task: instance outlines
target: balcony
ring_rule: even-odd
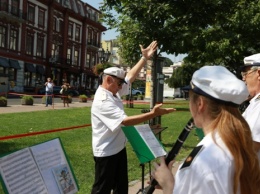
[[[91,47],[100,48],[100,43],[98,43],[98,41],[92,39],[88,39],[87,42],[87,47]]]
[[[19,22],[19,23],[24,21],[23,19],[23,17],[24,19],[23,14],[22,10],[21,10],[17,7],[11,5],[4,2],[0,2],[0,18],[4,18],[8,20],[8,21],[12,21]]]

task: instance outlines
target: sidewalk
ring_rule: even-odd
[[[89,101],[85,103],[77,102],[73,102],[69,104],[69,107],[64,107],[63,103],[61,102],[54,103],[54,105],[52,106],[45,107],[45,104],[35,104],[35,103],[32,105],[8,105],[7,103],[7,107],[0,107],[0,114],[10,113],[25,112],[40,111],[47,110],[51,110],[66,109],[84,107],[88,107],[92,105],[92,101]]]
[[[51,111],[52,110],[67,109],[83,107],[88,107],[92,105],[92,101],[88,101],[87,103],[75,102],[70,103],[68,107],[64,107],[63,103],[62,102],[58,102],[54,103],[54,106],[51,106],[45,107],[45,104],[34,103],[33,105],[7,105],[7,107],[0,107],[0,114],[11,113],[25,112],[40,111],[47,110]],[[140,168],[140,177],[138,180],[130,182],[129,185],[129,194],[142,194],[141,188],[142,190],[141,171],[141,166]],[[172,169],[173,174],[175,174],[179,166],[179,162],[175,162]],[[147,183],[149,179],[149,175],[148,173],[145,177],[144,183],[144,187],[145,189],[148,185]],[[152,193],[155,194],[163,194],[162,190],[156,190]],[[153,165],[151,162],[151,170],[153,170]],[[148,168],[148,165],[146,165],[145,168]]]

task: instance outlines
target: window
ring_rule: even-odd
[[[36,73],[34,73],[26,71],[25,73],[24,71],[24,86],[30,87],[34,87],[35,85],[35,83]]]
[[[89,68],[90,60],[90,54],[87,54],[86,56],[86,60],[85,67],[88,68]]]
[[[68,28],[68,35],[71,39],[73,36],[73,24],[71,23],[69,23]]]
[[[38,26],[42,27],[46,26],[44,25],[45,21],[45,10],[41,9],[39,9],[38,18]]]
[[[72,50],[73,49],[69,48],[67,50],[67,64],[71,64],[71,58]]]
[[[8,5],[7,1],[9,0],[1,0],[0,6],[0,10],[3,11],[8,11]]]
[[[88,44],[92,45],[92,32],[89,28],[88,33],[88,41],[87,39]]]
[[[61,32],[63,31],[63,21],[62,20],[58,20],[58,27],[59,25],[58,31]]]
[[[98,46],[97,43],[97,36],[95,32],[93,35],[93,44],[94,46]]]
[[[2,26],[0,26],[0,47],[6,47],[6,39],[7,41],[6,36],[7,36],[6,31],[6,27]]]
[[[79,66],[79,52],[80,51],[76,50],[74,52],[74,64],[72,65],[76,66]]]
[[[55,52],[55,44],[52,44],[51,54],[52,58],[54,58]]]
[[[19,0],[12,0],[11,3],[11,13],[14,15],[18,16],[19,14]]]
[[[32,34],[27,34],[26,39],[26,54],[31,55],[33,55],[33,50],[34,38]]]
[[[18,31],[14,29],[11,29],[10,34],[10,44],[9,48],[12,50],[17,50],[18,38],[17,39],[18,35]]]
[[[34,23],[35,21],[35,6],[31,4],[29,4],[28,7],[28,16],[27,17],[29,18],[27,18],[29,22]]]
[[[0,75],[5,74],[5,68],[1,66],[0,67]]]
[[[58,30],[56,28],[57,24],[57,18],[54,17],[53,20],[53,30],[56,31]]]
[[[12,81],[16,81],[17,79],[17,69],[11,68],[9,70],[9,80]]]
[[[92,60],[90,66],[91,69],[95,64],[96,62],[95,56],[92,56]]]
[[[39,57],[43,57],[43,53],[44,39],[43,37],[38,37],[37,39],[37,43],[36,56]]]
[[[75,40],[78,41],[80,41],[80,26],[76,26],[75,36]]]
[[[59,52],[60,54],[62,50],[60,49],[62,49],[61,46],[54,44],[52,44],[51,54],[52,62],[60,62],[60,55]]]

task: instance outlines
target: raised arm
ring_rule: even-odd
[[[139,73],[146,63],[148,59],[150,59],[154,53],[157,49],[157,41],[153,41],[147,48],[143,48],[143,46],[141,45],[139,45],[142,53],[142,57],[141,58],[133,68],[128,72],[126,76],[130,80],[131,84],[136,78]]]

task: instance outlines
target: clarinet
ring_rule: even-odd
[[[190,132],[193,128],[194,127],[193,118],[191,118],[186,125],[179,136],[176,142],[172,148],[167,155],[165,159],[166,164],[168,165],[170,162],[170,161],[174,160],[177,155],[179,152],[184,142],[188,136]],[[155,188],[155,186],[159,183],[154,179],[152,179],[150,185],[145,188],[143,192],[143,194],[152,194],[154,192]]]

